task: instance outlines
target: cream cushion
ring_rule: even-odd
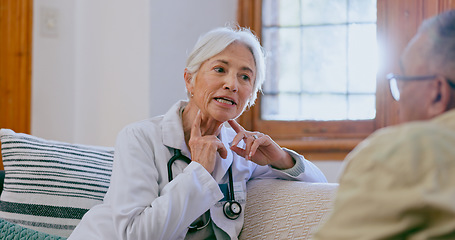
[[[309,239],[311,235],[328,216],[333,205],[333,199],[339,184],[294,182],[275,179],[261,179],[248,182],[247,187],[247,203],[245,211],[245,223],[239,239]]]

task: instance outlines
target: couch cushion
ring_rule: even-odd
[[[309,239],[312,233],[317,229],[321,222],[325,221],[331,211],[333,204],[333,199],[337,190],[338,184],[320,183],[311,183],[281,180],[277,179],[262,179],[249,181],[247,185],[247,203],[245,211],[245,222],[239,240],[246,239],[250,240],[259,239]]]
[[[18,224],[31,229],[59,236],[68,237],[88,209],[101,202],[108,188],[111,174],[113,158],[113,148],[72,144],[55,141],[51,141],[25,134],[16,133],[8,129],[1,129],[0,134],[3,162],[5,170],[5,177],[3,191],[0,197],[0,217],[9,222]]]

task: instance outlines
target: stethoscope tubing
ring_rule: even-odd
[[[241,206],[235,199],[233,179],[232,168],[232,163],[229,167],[228,171],[229,183],[229,189],[228,198],[223,209],[225,216],[230,219],[233,220],[237,219],[242,211]],[[168,172],[168,179],[170,183],[173,180],[172,165],[176,160],[181,160],[189,164],[191,163],[191,159],[182,154],[180,149],[174,149],[174,154],[168,162],[167,164]],[[238,209],[236,211],[232,211],[233,207]]]
[[[190,159],[184,155],[183,155],[179,149],[174,149],[174,154],[168,162],[167,166],[168,172],[168,178],[169,182],[173,180],[172,165],[176,160],[181,160],[189,164],[191,163],[191,159]]]

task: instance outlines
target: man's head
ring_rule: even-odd
[[[427,20],[423,23],[415,37],[410,41],[403,54],[401,60],[401,66],[403,78],[397,77],[397,83],[400,94],[399,107],[400,120],[404,122],[430,119],[443,113],[455,107],[455,11],[448,11]],[[408,79],[417,79],[422,76],[426,76],[426,80],[405,80]]]

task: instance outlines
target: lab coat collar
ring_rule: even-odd
[[[162,137],[162,141],[165,146],[176,149],[180,149],[180,150],[184,149],[184,143],[185,145],[183,127],[181,113],[182,108],[188,104],[188,101],[182,100],[173,105],[169,110],[163,117],[163,120],[161,126],[162,133],[163,133]]]

